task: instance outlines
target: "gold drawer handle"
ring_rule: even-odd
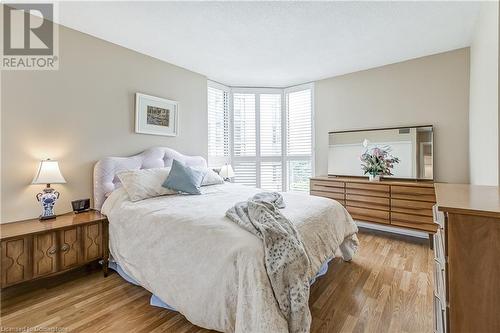
[[[64,244],[61,248],[61,251],[65,252],[65,251],[69,250],[69,245],[68,244]]]
[[[55,248],[53,248],[49,250],[48,253],[48,254],[52,254],[51,255],[56,253],[57,251],[57,249]]]

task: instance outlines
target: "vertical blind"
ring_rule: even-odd
[[[208,87],[208,94],[207,98],[208,102],[208,147],[209,163],[214,159],[230,156],[229,116],[229,92],[211,87]]]

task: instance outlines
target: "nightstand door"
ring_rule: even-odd
[[[101,258],[103,254],[102,238],[102,221],[97,223],[89,224],[82,227],[83,229],[83,245],[84,243],[83,258],[85,262],[86,262]]]
[[[54,273],[58,271],[57,262],[58,243],[57,240],[57,233],[56,231],[33,235],[33,278],[35,278]]]
[[[62,230],[58,232],[59,236],[59,270],[63,270],[71,268],[80,264],[82,255],[82,245],[81,241],[82,237],[82,227],[74,227],[74,228]]]
[[[13,239],[5,240],[1,242],[1,288],[6,287],[10,285],[25,281],[31,278],[30,259],[30,246],[31,236],[25,236]]]

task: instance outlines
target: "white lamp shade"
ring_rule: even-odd
[[[59,166],[57,161],[48,159],[41,161],[39,165],[38,170],[31,184],[49,184],[66,183],[66,181],[62,175],[60,171]]]
[[[222,166],[220,171],[219,174],[221,177],[226,178],[231,178],[235,176],[235,174],[231,165],[227,164],[223,166]]]

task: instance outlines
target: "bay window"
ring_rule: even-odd
[[[217,111],[217,116],[210,116],[210,108],[215,109],[214,105],[218,106],[217,110],[222,110],[223,102],[215,102],[214,97],[210,98],[210,94],[217,96],[216,100],[224,100],[221,87],[210,88],[219,90],[218,94],[209,89],[209,164],[215,166],[215,164],[231,163],[235,172],[234,182],[256,187],[271,191],[307,191],[309,187],[309,179],[312,175],[312,146],[313,92],[311,84],[287,89],[232,88],[228,91],[228,112]],[[219,155],[226,157],[223,162]],[[226,138],[226,121],[228,125]],[[223,113],[225,121],[221,119]]]

